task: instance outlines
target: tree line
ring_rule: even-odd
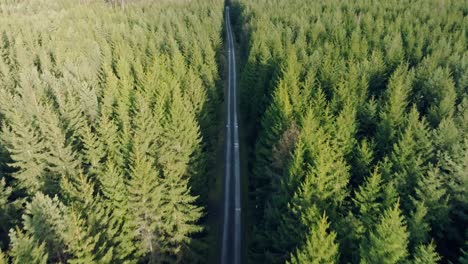
[[[468,232],[466,227],[468,208],[468,141],[467,137],[468,111],[468,87],[467,10],[464,1],[405,1],[401,0],[379,1],[330,1],[270,0],[247,1],[235,1],[236,31],[246,52],[241,74],[242,109],[250,146],[249,159],[249,212],[252,225],[247,247],[249,262],[257,263],[468,263]]]
[[[222,46],[223,1],[216,0],[127,2],[124,10],[102,1],[41,0],[35,1],[11,0],[0,4],[0,263],[205,263],[206,253],[204,218],[207,196],[212,179],[209,165],[214,147],[213,139],[216,132],[217,109],[221,99],[219,90],[218,53]]]

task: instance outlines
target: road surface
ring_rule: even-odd
[[[228,83],[225,95],[226,105],[226,133],[225,168],[224,191],[222,233],[222,241],[221,264],[240,264],[242,256],[241,251],[241,230],[242,226],[241,221],[241,214],[242,210],[241,205],[240,167],[239,154],[238,116],[237,115],[237,90],[236,71],[235,52],[233,34],[231,29],[230,10],[229,6],[226,6],[225,18],[228,53]]]

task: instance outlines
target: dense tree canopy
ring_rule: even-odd
[[[220,99],[217,54],[222,47],[223,2],[218,0],[200,1],[122,1],[126,8],[114,8],[115,1],[89,1],[53,0],[28,1],[16,0],[0,2],[0,253],[0,262],[25,263],[129,263],[203,262],[206,254],[200,244],[205,233],[203,219],[210,180],[206,165],[213,147],[212,136],[216,132],[217,109]]]
[[[241,64],[239,70],[242,155],[246,160],[248,185],[246,242],[247,260],[252,263],[468,263],[468,74],[467,1],[453,0],[328,0],[233,0],[231,9]],[[222,72],[223,1],[217,0],[35,0],[0,0],[0,263],[207,263],[207,204],[214,191],[217,153],[223,91]]]
[[[248,255],[251,263],[333,263],[333,259],[323,260],[316,243],[328,248],[332,258],[341,263],[420,263],[455,262],[466,257],[467,186],[466,147],[468,54],[466,29],[468,25],[466,1],[441,1],[360,1],[240,0],[235,2],[238,15],[236,27],[242,47],[246,48],[241,80],[244,115],[250,148],[249,200],[253,224]],[[327,214],[327,222],[319,219],[323,211]]]

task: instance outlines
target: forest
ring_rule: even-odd
[[[243,188],[243,263],[329,264],[333,263],[402,264],[468,263],[468,3],[460,0],[123,0],[0,0],[0,264],[96,263],[218,263],[223,169],[224,114],[226,94],[227,73],[226,22],[232,21],[236,53],[228,56],[238,60],[240,153]],[[230,19],[225,19],[226,6],[230,6]]]
[[[250,263],[426,263],[468,263],[468,137],[468,51],[467,46],[468,6],[466,1],[449,0],[327,1],[278,0],[235,1],[236,29],[243,58],[241,69],[241,107],[247,131],[249,151],[248,202],[250,209],[247,254]]]
[[[205,263],[207,229],[205,223],[207,194],[210,183],[210,169],[218,116],[217,110],[221,99],[218,53],[222,48],[223,2],[218,0],[171,1],[122,1],[125,5],[88,0],[5,0],[0,3],[0,263]]]

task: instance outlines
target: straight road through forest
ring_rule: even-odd
[[[241,251],[241,198],[240,175],[239,146],[237,106],[237,90],[236,71],[235,52],[233,36],[231,28],[230,11],[230,7],[226,5],[225,16],[226,31],[228,52],[228,83],[225,96],[226,104],[226,125],[225,176],[223,210],[224,208],[222,227],[222,242],[221,263],[226,264],[231,263],[236,264],[240,264],[242,256]]]

